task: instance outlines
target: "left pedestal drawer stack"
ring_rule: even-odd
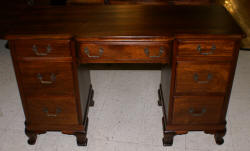
[[[48,131],[61,131],[62,133],[75,135],[77,139],[77,144],[81,146],[87,146],[87,133],[88,119],[87,115],[89,106],[94,104],[93,99],[93,91],[90,80],[90,75],[88,70],[81,66],[77,65],[75,54],[75,43],[69,39],[44,38],[40,39],[26,39],[18,39],[10,40],[9,43],[10,47],[20,94],[26,119],[25,124],[25,133],[29,138],[28,143],[32,145],[35,144],[38,134],[46,133]]]

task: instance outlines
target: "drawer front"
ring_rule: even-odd
[[[70,41],[68,40],[16,40],[15,43],[15,47],[16,55],[20,57],[67,57],[71,56]]]
[[[191,41],[187,40],[180,40],[178,44],[177,53],[178,56],[198,56],[202,57],[207,56],[233,56],[234,49],[235,47],[235,43],[234,41],[224,40],[195,40]]]
[[[47,125],[45,124],[58,125],[74,125],[78,124],[77,111],[76,106],[76,102],[74,97],[50,97],[42,98],[34,97],[30,97],[27,99],[29,118],[31,126],[33,124],[35,125],[40,124]]]
[[[74,96],[74,90],[73,77],[72,64],[67,62],[44,62],[40,63],[34,62],[19,62],[19,67],[21,72],[21,76],[23,87],[25,97],[26,96],[62,96],[60,95],[69,96]]]
[[[199,62],[179,62],[177,63],[176,74],[176,93],[199,93],[197,94],[204,93],[225,93],[228,83],[231,65],[231,63],[208,63],[210,64]]]
[[[223,105],[224,97],[207,97],[188,96],[190,97],[187,96],[183,97],[177,97],[174,99],[173,120],[173,124],[215,124],[220,123],[220,119],[222,114],[222,109]]]
[[[80,55],[83,62],[90,63],[116,63],[117,61],[127,63],[141,62],[144,63],[150,62],[161,63],[165,63],[169,62],[168,55],[170,48],[169,44],[151,44],[147,45],[133,44],[122,45],[116,44],[81,44],[80,47]]]

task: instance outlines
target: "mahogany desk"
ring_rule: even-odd
[[[239,50],[239,44],[244,34],[228,12],[221,6],[118,6],[75,6],[53,7],[38,7],[26,9],[19,19],[5,37],[9,42],[16,75],[26,120],[26,127],[25,132],[29,138],[28,143],[35,144],[37,135],[50,131],[60,131],[66,134],[72,134],[76,136],[78,145],[87,145],[88,107],[94,105],[93,96],[94,92],[91,85],[88,64],[100,65],[106,63],[119,65],[134,64],[163,64],[161,82],[159,92],[159,104],[163,110],[163,145],[172,145],[174,136],[178,134],[184,134],[190,131],[203,131],[210,134],[214,134],[217,144],[222,144],[226,129],[226,116]]]

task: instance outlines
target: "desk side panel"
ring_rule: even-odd
[[[88,69],[83,65],[79,65],[77,68],[78,72],[78,81],[79,89],[80,99],[81,111],[82,117],[82,121],[85,122],[87,117],[88,112],[89,102],[91,98],[92,88],[90,80],[90,73]]]

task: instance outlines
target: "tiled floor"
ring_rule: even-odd
[[[228,113],[228,124],[227,126],[228,132],[226,136],[224,145],[220,146],[216,145],[212,135],[207,135],[202,132],[191,132],[188,134],[175,137],[173,147],[162,147],[162,130],[161,119],[162,115],[161,108],[157,106],[157,90],[160,79],[160,71],[91,71],[92,82],[95,90],[95,106],[90,109],[89,118],[88,147],[77,147],[74,136],[66,135],[56,132],[51,132],[38,136],[37,142],[35,146],[26,145],[27,138],[24,133],[24,117],[11,60],[9,50],[4,48],[5,41],[0,41],[0,151],[95,151],[187,151],[250,151],[250,56],[250,52],[242,51],[240,55]]]

